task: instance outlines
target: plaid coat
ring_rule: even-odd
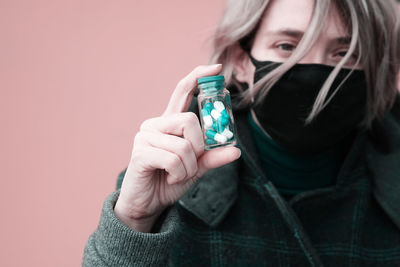
[[[400,266],[400,96],[395,106],[386,116],[383,122],[375,124],[371,131],[359,133],[344,161],[334,186],[303,192],[286,202],[261,170],[252,138],[247,126],[247,111],[236,111],[235,118],[237,129],[238,145],[242,152],[241,158],[235,162],[208,172],[194,184],[180,200],[163,212],[150,233],[142,233],[131,230],[119,221],[113,213],[113,207],[118,197],[119,190],[110,195],[104,203],[99,226],[90,237],[85,249],[83,260],[83,266],[307,266]],[[119,186],[124,174],[120,173]]]

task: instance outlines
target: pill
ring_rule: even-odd
[[[212,124],[212,128],[218,133],[222,133],[225,129],[224,126],[217,122],[215,122]]]
[[[213,124],[213,120],[209,112],[204,107],[201,112],[203,118],[204,126],[207,128],[211,128]]]
[[[213,106],[217,111],[221,113],[225,108],[224,104],[220,101],[215,101],[213,104]]]
[[[226,117],[229,121],[229,116],[225,108],[224,104],[220,101],[215,101],[213,104],[214,108],[220,113],[221,113],[221,115]]]
[[[211,116],[214,117],[212,118],[222,125],[225,126],[229,123],[229,115],[228,117],[224,116],[215,109],[214,108],[211,112]]]
[[[222,135],[226,137],[227,137],[228,140],[232,138],[233,137],[233,133],[227,128],[225,128],[224,131],[221,132]]]
[[[233,137],[233,133],[228,129],[228,127],[225,128],[224,126],[216,122],[214,122],[212,127],[213,127],[214,130],[218,133],[223,135],[227,137],[228,140],[232,138]]]
[[[218,143],[214,140],[209,138],[208,137],[205,141],[206,144],[209,145],[217,144]]]
[[[221,116],[218,120],[218,121],[221,125],[225,126],[229,124],[229,118],[224,117],[226,116]]]
[[[213,105],[209,102],[207,102],[203,107],[203,109],[207,110],[210,114],[212,109],[213,110],[214,109]]]
[[[217,109],[212,109],[210,113],[212,117],[216,120],[218,120],[219,117],[221,117],[221,113],[216,110]]]
[[[229,116],[226,112],[226,110],[223,110],[225,114],[226,115],[223,115],[215,109],[214,108],[211,112],[211,116],[218,122],[224,126],[226,126],[229,122]]]
[[[219,143],[226,143],[227,139],[227,137],[223,135],[218,133],[211,130],[207,130],[205,134],[206,134],[206,136],[218,142]]]
[[[226,110],[224,110],[226,109],[222,110],[221,115],[224,116],[228,121],[230,117],[229,116]]]

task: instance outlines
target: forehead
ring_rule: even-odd
[[[290,28],[300,31],[305,32],[307,29],[311,20],[314,6],[314,0],[271,0],[263,17],[260,27],[260,31],[265,32],[272,32]],[[325,37],[331,39],[347,35],[347,28],[343,23],[337,9],[334,4],[331,4],[328,15],[326,19],[322,33]]]

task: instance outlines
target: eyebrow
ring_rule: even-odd
[[[346,45],[351,43],[351,37],[347,36],[345,37],[341,37],[333,39],[335,43],[340,44]]]
[[[304,34],[304,32],[299,30],[287,28],[283,28],[275,31],[270,31],[266,32],[266,35],[284,35],[296,38],[301,38]]]
[[[291,37],[299,39],[303,38],[304,32],[296,29],[289,28],[285,28],[274,31],[270,31],[266,32],[266,35],[278,35],[276,36],[282,35]],[[342,37],[334,38],[331,40],[330,41],[336,44],[345,45],[350,44],[351,40],[351,37],[349,36],[344,36]]]

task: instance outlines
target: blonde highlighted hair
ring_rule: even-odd
[[[348,31],[351,35],[350,47],[347,53],[334,69],[319,92],[312,109],[306,121],[308,124],[326,106],[340,87],[335,88],[334,93],[327,99],[328,92],[337,74],[354,52],[358,51],[358,61],[363,67],[367,81],[367,109],[363,124],[369,128],[374,118],[382,118],[387,110],[393,105],[397,92],[397,77],[399,70],[399,61],[400,55],[398,30],[399,24],[395,1],[391,0],[314,0],[314,6],[312,18],[309,26],[302,39],[289,59],[256,83],[251,90],[247,90],[236,80],[234,72],[234,62],[237,49],[241,49],[239,43],[250,43],[259,26],[270,0],[228,0],[226,8],[213,37],[213,50],[210,63],[223,63],[223,73],[228,84],[234,84],[241,92],[241,104],[250,105],[257,94],[256,105],[263,99],[274,84],[294,65],[306,55],[318,38],[332,4],[336,6],[345,25],[349,25]]]

